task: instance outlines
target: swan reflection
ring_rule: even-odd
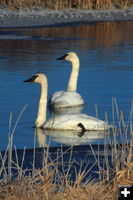
[[[78,145],[90,143],[97,141],[99,139],[103,139],[105,135],[108,132],[102,131],[88,131],[84,132],[80,131],[64,131],[46,130],[38,128],[37,128],[36,131],[38,139],[38,143],[39,147],[46,147],[46,137],[48,142],[48,140],[49,140],[54,142],[66,145]],[[49,141],[48,143],[50,144]]]
[[[60,108],[56,109],[58,108],[50,110],[50,112],[54,114],[54,115],[67,114],[74,114],[81,113],[83,109],[83,105],[79,106],[78,106],[66,108]]]
[[[46,139],[46,135],[43,130],[44,129],[39,128],[35,128],[35,132],[37,137],[38,145],[40,147],[46,147],[47,145]]]
[[[49,135],[53,141],[63,144],[68,145],[76,145],[85,144],[96,141],[99,138],[104,138],[104,131],[86,131],[83,135],[81,132],[75,131],[45,131],[45,133],[48,137]]]

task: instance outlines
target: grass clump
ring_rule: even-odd
[[[31,7],[33,8],[48,9],[57,10],[73,8],[82,9],[95,9],[93,10],[101,9],[99,10],[104,9],[121,8],[125,8],[129,6],[133,6],[133,1],[131,0],[1,0],[0,2],[0,6],[3,6],[8,8],[17,10]]]
[[[97,155],[90,143],[90,146],[95,161],[90,165],[90,160],[84,164],[85,163],[78,163],[72,156],[74,147],[70,147],[57,149],[56,156],[52,157],[49,146],[42,148],[42,163],[41,168],[36,167],[36,149],[32,150],[33,156],[33,160],[31,164],[31,168],[25,167],[24,166],[25,157],[27,149],[24,149],[20,160],[17,150],[12,150],[12,140],[15,129],[25,107],[21,112],[15,125],[12,132],[9,135],[9,144],[6,151],[4,153],[0,153],[0,200],[63,200],[111,200],[117,200],[118,191],[118,185],[133,185],[133,133],[132,124],[133,104],[131,107],[129,118],[127,122],[124,121],[123,114],[119,111],[115,98],[112,101],[112,117],[114,120],[114,115],[117,115],[117,120],[118,126],[113,126],[111,131],[113,135],[113,143],[110,139],[110,146],[107,143],[108,136],[110,138],[110,129],[105,135],[103,153],[103,159],[100,158],[100,146],[98,146],[98,151]],[[98,178],[92,178],[91,173],[95,165],[99,168],[96,172],[99,176]],[[64,155],[69,152],[69,160],[68,164],[64,159]],[[119,144],[117,136],[122,138],[122,144]],[[127,134],[130,134],[130,141],[127,140]],[[75,164],[79,164],[78,170],[75,168]],[[72,174],[76,177],[72,180]],[[11,118],[10,120],[9,127],[11,127]]]

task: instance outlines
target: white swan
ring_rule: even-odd
[[[79,68],[80,64],[79,59],[76,53],[74,52],[70,52],[68,53],[67,53],[63,56],[59,58],[56,59],[59,60],[63,60],[70,61],[72,64],[72,70],[68,84],[68,86],[67,91],[58,91],[53,94],[50,100],[49,105],[52,109],[57,109],[62,108],[75,106],[79,106],[84,104],[84,101],[80,94],[79,95],[76,91],[77,87],[77,83],[79,71]]]
[[[56,115],[46,121],[47,95],[47,89],[48,87],[47,78],[44,74],[40,73],[35,75],[29,79],[23,82],[32,82],[39,83],[41,86],[41,96],[40,98],[38,111],[37,118],[35,124],[36,127],[43,127],[44,129],[53,130],[81,130],[81,128],[77,125],[81,122],[84,126],[86,130],[104,130],[109,128],[108,124],[105,122],[94,117],[88,116],[89,115],[78,113],[80,114],[64,114],[57,116]]]

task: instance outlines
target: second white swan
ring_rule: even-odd
[[[72,70],[68,84],[68,86],[67,91],[58,91],[53,94],[50,100],[49,105],[52,108],[56,110],[56,109],[68,107],[79,106],[84,104],[84,101],[80,94],[76,92],[77,87],[77,83],[79,71],[80,64],[79,59],[76,53],[74,52],[70,52],[68,53],[67,53],[63,56],[59,58],[56,59],[59,60],[63,60],[70,61],[72,64]]]
[[[48,84],[46,75],[42,73],[37,73],[39,74],[35,74],[33,77],[23,82],[32,82],[39,83],[41,86],[41,94],[40,98],[38,111],[37,118],[35,124],[36,127],[43,127],[44,129],[53,130],[79,130],[80,132],[81,128],[77,125],[81,122],[84,126],[86,130],[104,130],[109,128],[109,124],[104,121],[98,119],[94,117],[84,114],[78,113],[80,114],[64,114],[57,116],[52,117],[46,121],[46,117],[47,99],[47,92]]]

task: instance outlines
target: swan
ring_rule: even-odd
[[[104,130],[109,128],[109,126],[107,122],[103,121],[91,116],[84,114],[80,113],[72,114],[68,114],[56,115],[47,120],[46,119],[47,100],[47,98],[48,84],[46,75],[42,73],[37,73],[39,74],[36,74],[29,79],[24,81],[25,82],[32,82],[39,83],[41,86],[41,93],[38,110],[37,118],[35,124],[36,127],[43,127],[44,129],[51,130],[73,130],[80,131],[81,129],[82,128],[77,125],[81,122],[84,126],[86,130]]]
[[[49,103],[49,107],[53,109],[58,109],[62,108],[75,106],[79,106],[84,104],[84,101],[80,94],[79,95],[76,91],[77,87],[77,83],[79,71],[79,68],[80,64],[79,59],[76,53],[74,52],[69,52],[59,58],[56,59],[59,60],[63,60],[70,61],[72,64],[72,70],[68,84],[68,86],[67,91],[58,91],[54,93],[50,99]]]

